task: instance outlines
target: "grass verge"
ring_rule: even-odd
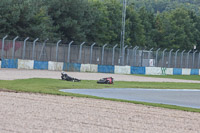
[[[84,88],[91,89],[112,88],[147,88],[168,89],[200,89],[200,85],[196,83],[167,83],[137,82],[117,82],[117,81],[112,85],[97,84],[96,81],[89,81],[73,82],[69,82],[60,80],[52,79],[47,79],[33,78],[35,79],[31,79],[11,80],[10,81],[4,80],[0,80],[0,88],[5,90],[12,90],[16,92],[21,92],[36,93],[47,94],[58,95],[67,96],[80,97],[91,98],[109,100],[122,102],[126,102],[151,106],[172,109],[194,112],[200,112],[200,109],[196,109],[192,108],[182,107],[171,105],[160,104],[141,102],[131,101],[115,99],[106,98],[102,98],[93,96],[84,95],[68,93],[61,92],[58,90],[63,89],[79,89]]]

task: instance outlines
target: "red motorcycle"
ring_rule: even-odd
[[[111,77],[107,77],[107,78],[100,79],[100,80],[96,82],[99,84],[113,84],[114,79]]]

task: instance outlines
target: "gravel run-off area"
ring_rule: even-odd
[[[128,103],[110,101],[85,98],[81,98],[62,96],[47,95],[27,93],[20,93],[0,91],[0,133],[11,133],[15,132],[24,133],[30,132],[59,133],[97,133],[165,133],[200,133],[200,113],[189,112],[153,107]],[[60,79],[60,72],[52,71],[30,70],[0,69],[0,80],[8,80],[30,78],[36,77],[45,78],[51,78]],[[115,80],[120,80],[135,81],[166,82],[166,79],[151,78],[128,75],[123,75],[88,73],[75,73],[69,72],[68,75],[82,79],[91,79],[95,80],[107,76],[111,76],[115,78]],[[168,82],[174,81],[176,80],[170,78]],[[186,80],[177,80],[182,82]]]

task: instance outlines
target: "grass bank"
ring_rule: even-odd
[[[165,108],[181,110],[195,112],[200,112],[200,109],[197,109],[182,107],[170,105],[159,104],[140,102],[130,101],[124,100],[120,100],[107,98],[103,98],[92,96],[68,93],[61,92],[58,90],[63,89],[79,89],[84,88],[91,89],[112,88],[147,88],[168,89],[200,89],[200,85],[195,83],[170,83],[140,82],[127,82],[117,81],[112,85],[97,84],[96,81],[88,81],[74,82],[70,82],[54,79],[47,79],[33,78],[35,79],[30,79],[10,80],[11,81],[5,80],[0,80],[0,88],[2,89],[6,89],[15,91],[20,92],[37,93],[46,94],[59,95],[66,96],[83,97],[100,99],[116,101],[133,103],[136,104],[140,104],[152,106],[157,107],[161,107]]]

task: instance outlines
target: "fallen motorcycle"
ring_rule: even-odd
[[[68,76],[66,72],[62,72],[61,75],[61,79],[63,80],[75,82],[80,82],[82,80]]]
[[[103,78],[96,82],[99,84],[113,84],[113,80],[114,81],[112,77],[106,77],[108,78]]]

